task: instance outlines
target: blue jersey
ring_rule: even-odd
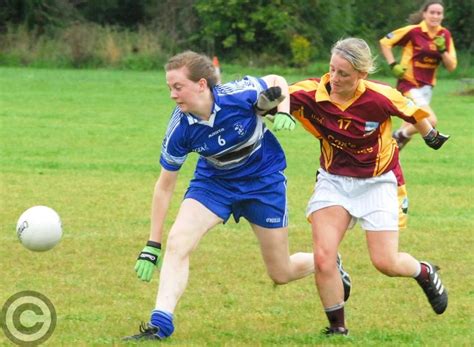
[[[225,179],[245,178],[262,176],[282,171],[286,168],[286,161],[282,148],[274,136],[266,127],[261,116],[255,115],[254,106],[260,93],[268,87],[262,79],[247,76],[241,80],[215,86],[212,90],[214,101],[213,108],[209,120],[205,121],[189,113],[182,112],[179,107],[175,108],[170,120],[162,146],[160,164],[166,169],[172,171],[179,170],[190,152],[197,152],[200,156],[195,171],[195,177],[213,177]]]

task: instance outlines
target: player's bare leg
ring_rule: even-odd
[[[369,252],[372,263],[379,271],[388,276],[394,276],[411,277],[419,270],[419,262],[408,253],[403,253],[398,251],[398,244],[399,236],[398,231],[366,231],[366,238]]]
[[[347,211],[341,206],[331,206],[315,211],[310,217],[313,234],[313,244],[315,268],[315,279],[321,301],[329,321],[330,325],[325,332],[327,334],[347,334],[348,330],[345,328],[344,309],[344,293],[342,284],[336,263],[338,247],[351,221],[351,217]]]
[[[300,252],[290,256],[289,251],[288,228],[279,228],[273,229],[265,228],[252,224],[252,227],[259,241],[262,255],[264,261],[267,269],[268,274],[275,284],[285,284],[291,281],[305,277],[314,272],[313,254]]]
[[[211,228],[220,223],[222,223],[222,219],[217,216],[200,203],[192,199],[185,199],[182,204],[175,222],[170,231],[166,244],[166,251],[163,260],[160,276],[160,280],[156,303],[156,309],[173,313],[177,303],[186,288],[189,274],[189,259],[192,252],[196,247],[201,239]]]
[[[192,252],[197,246],[202,237],[213,227],[217,224],[222,223],[222,219],[217,216],[196,200],[190,199],[185,199],[182,203],[174,224],[171,229],[166,244],[166,251],[163,260],[160,275],[160,280],[155,309],[152,312],[150,320],[147,324],[142,324],[138,334],[126,338],[123,340],[157,340],[164,339],[170,336],[174,332],[173,314],[177,304],[183,293],[187,285],[189,274],[189,259]]]
[[[381,272],[389,276],[394,276],[411,277],[415,278],[427,297],[433,309],[437,314],[441,314],[446,310],[448,303],[448,296],[446,291],[437,272],[438,267],[427,262],[420,262],[409,254],[398,251],[398,232],[390,231],[368,231],[366,235],[368,247],[372,263]]]
[[[393,132],[393,136],[397,142],[400,149],[401,149],[411,140],[412,136],[418,132],[416,128],[411,124],[407,122],[403,122],[399,129]],[[423,106],[424,109],[429,112],[429,117],[427,118],[431,125],[435,127],[437,123],[437,118],[434,112],[430,106]]]

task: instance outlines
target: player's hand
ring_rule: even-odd
[[[161,254],[161,244],[157,242],[152,241],[148,241],[146,245],[139,255],[135,267],[135,272],[137,273],[137,277],[143,281],[150,282],[155,268],[159,265]]]
[[[291,131],[295,129],[296,122],[293,116],[285,112],[279,112],[275,114],[273,122],[273,130],[276,131],[283,130],[287,130]]]
[[[255,105],[255,110],[258,115],[263,115],[267,112],[278,106],[285,98],[285,97],[282,93],[280,86],[269,87],[266,91],[261,92]]]
[[[405,72],[406,68],[401,65],[402,64],[398,64],[395,62],[391,64],[390,65],[392,74],[397,78],[402,78]]]
[[[433,128],[427,135],[423,137],[426,144],[430,147],[436,150],[437,150],[442,147],[443,144],[448,140],[450,136],[442,134],[435,129]]]
[[[433,41],[437,48],[440,53],[444,53],[446,50],[446,40],[444,36],[436,36],[433,40]]]

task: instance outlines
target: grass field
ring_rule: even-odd
[[[136,280],[133,265],[148,236],[150,202],[155,181],[159,173],[158,157],[162,138],[173,106],[161,72],[86,71],[0,68],[0,262],[0,306],[17,291],[30,290],[41,292],[54,302],[58,316],[57,327],[46,345],[99,345],[120,344],[121,337],[135,333],[141,320],[147,320],[154,305],[158,276],[149,285]],[[352,296],[346,307],[350,338],[327,339],[318,334],[326,324],[312,276],[276,289],[266,275],[256,240],[246,222],[217,227],[205,237],[191,258],[191,274],[189,284],[175,314],[176,332],[166,345],[321,345],[344,344],[358,346],[468,346],[473,344],[474,291],[473,286],[473,169],[474,97],[456,95],[462,85],[457,80],[441,80],[435,91],[433,106],[439,117],[439,130],[453,136],[442,150],[433,151],[419,138],[414,139],[401,154],[410,200],[410,228],[401,233],[401,248],[421,259],[432,260],[442,268],[441,274],[450,295],[448,311],[436,317],[414,280],[384,277],[370,265],[363,232],[357,227],[347,235],[341,247],[345,265],[353,280]],[[288,158],[291,251],[312,251],[310,228],[304,217],[304,210],[312,189],[319,145],[300,125],[293,133],[278,133]],[[43,253],[29,252],[16,239],[15,227],[17,218],[28,207],[41,204],[52,207],[60,213],[64,228],[63,240],[54,250]],[[191,155],[181,173],[167,224],[169,229],[197,159]],[[9,345],[9,340],[0,332],[0,345]],[[304,76],[286,76],[291,83]]]

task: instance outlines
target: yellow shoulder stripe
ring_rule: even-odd
[[[318,82],[314,80],[303,80],[305,81],[301,81],[289,86],[289,90],[290,94],[297,91],[307,91],[307,92],[316,90],[318,86]]]

